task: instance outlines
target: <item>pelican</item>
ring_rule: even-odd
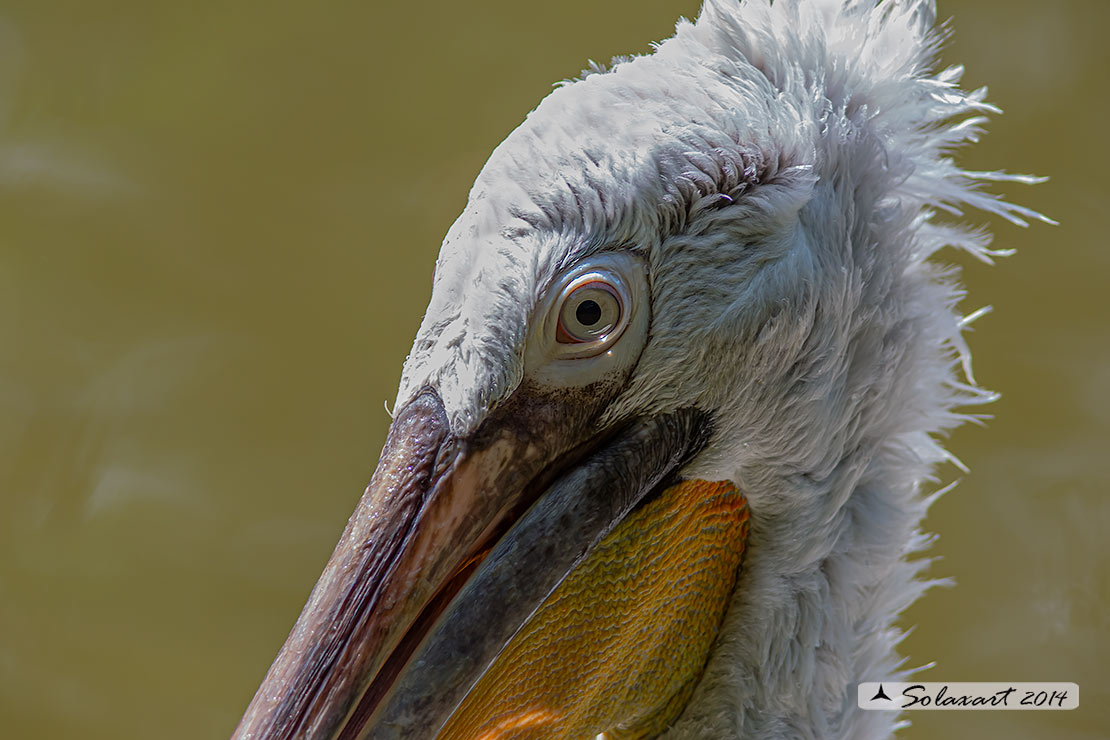
[[[972,381],[955,274],[929,258],[947,246],[990,260],[989,236],[941,217],[973,208],[1022,224],[1040,215],[984,191],[986,182],[1033,178],[962,170],[951,150],[976,138],[991,104],[958,86],[960,68],[934,69],[940,43],[933,0],[706,0],[701,12],[649,55],[615,60],[555,89],[493,153],[441,247],[429,305],[402,374],[388,436],[375,472],[309,600],[235,732],[235,738],[506,740],[561,738],[878,738],[892,735],[898,713],[858,710],[856,684],[903,677],[896,616],[927,588],[920,553],[931,540],[920,530],[935,466],[950,457],[937,439],[967,417],[958,409],[992,399]]]

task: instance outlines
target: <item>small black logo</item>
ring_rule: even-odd
[[[881,683],[878,690],[875,696],[872,697],[872,701],[879,699],[883,699],[888,701],[892,701],[890,697],[886,695],[886,694]]]

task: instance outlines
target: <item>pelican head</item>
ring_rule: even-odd
[[[374,476],[310,599],[237,730],[236,738],[643,738],[883,737],[892,733],[895,715],[855,709],[855,683],[898,676],[896,616],[926,588],[910,555],[928,544],[917,528],[928,503],[921,484],[946,455],[935,438],[962,419],[955,407],[989,400],[959,368],[967,359],[954,276],[928,259],[946,245],[989,259],[986,236],[935,219],[970,206],[1016,221],[1037,215],[980,191],[980,182],[1009,176],[966,172],[949,159],[951,149],[976,137],[988,106],[982,93],[958,88],[959,68],[933,71],[939,37],[931,0],[708,0],[696,22],[685,21],[652,54],[597,67],[552,92],[491,155],[441,248],[430,304],[404,367],[389,435]]]

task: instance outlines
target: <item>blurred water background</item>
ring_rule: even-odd
[[[4,738],[224,738],[229,735],[303,603],[377,460],[401,366],[427,300],[435,254],[486,155],[559,80],[573,76],[591,59],[642,51],[669,34],[678,15],[696,15],[697,0],[423,3],[8,0],[0,4],[0,729]],[[1049,175],[1050,184],[1006,192],[1062,222],[1057,228],[993,224],[999,245],[1019,252],[990,268],[948,253],[944,258],[966,266],[967,310],[994,305],[971,337],[978,380],[1003,394],[987,427],[961,429],[949,445],[974,471],[940,470],[943,481],[964,480],[934,507],[926,526],[941,533],[932,574],[956,578],[956,588],[934,590],[903,618],[917,628],[903,644],[911,665],[935,661],[934,680],[1078,681],[1082,707],[1074,712],[916,712],[904,738],[1093,738],[1110,736],[1110,539],[1110,332],[1107,321],[1107,143],[1110,5],[1098,0],[940,0],[957,33],[945,59],[966,63],[968,86],[990,85],[990,99],[1006,110],[982,144],[962,155],[967,166]]]

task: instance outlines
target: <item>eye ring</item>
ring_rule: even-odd
[[[620,274],[595,269],[575,276],[564,285],[556,302],[554,319],[556,350],[563,357],[588,357],[600,354],[613,345],[627,328],[632,311],[630,293]]]
[[[606,378],[617,379],[624,377],[636,364],[648,340],[651,318],[650,283],[645,257],[630,249],[612,249],[589,255],[554,274],[537,300],[524,346],[524,374],[532,381],[544,387],[580,387]]]

